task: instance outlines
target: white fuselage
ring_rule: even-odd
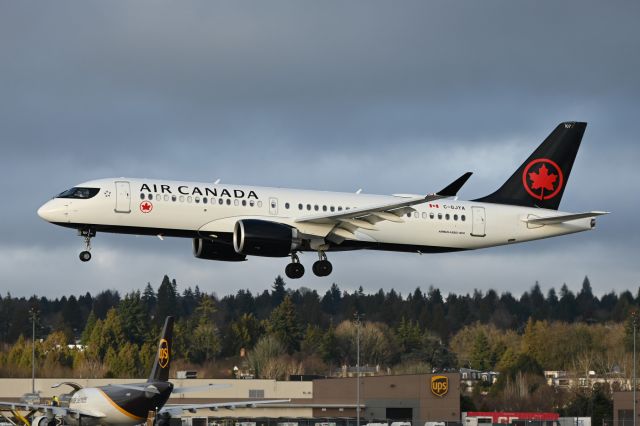
[[[298,218],[399,201],[403,196],[390,196],[215,184],[203,183],[120,178],[95,180],[77,186],[101,189],[90,199],[66,198],[54,198],[41,207],[37,214],[50,222],[75,228],[90,226],[102,231],[152,235],[215,238],[220,234],[232,234],[237,220],[250,218],[286,224],[296,227],[303,233],[321,239],[333,230],[331,224],[296,222]],[[353,237],[328,249],[335,250],[365,248],[399,251],[422,252],[474,249],[545,238],[588,230],[594,226],[593,219],[585,218],[552,225],[534,225],[525,223],[525,219],[563,215],[558,211],[507,205],[447,199],[412,206],[413,212],[403,215],[402,222],[384,221],[375,224],[375,230],[359,228]]]

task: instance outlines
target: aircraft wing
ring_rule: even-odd
[[[14,410],[35,410],[44,413],[52,413],[54,416],[63,417],[69,414],[78,414],[87,417],[100,418],[105,417],[105,414],[97,411],[72,409],[66,407],[38,404],[21,403],[0,401],[0,408],[4,408]]]
[[[466,182],[473,173],[467,172],[442,190],[425,196],[405,197],[397,196],[398,199],[388,203],[369,206],[333,213],[308,216],[297,219],[295,222],[304,223],[332,224],[336,225],[329,235],[336,239],[356,238],[354,232],[358,229],[376,230],[375,223],[386,220],[399,223],[405,222],[402,216],[414,210],[411,206],[449,197],[455,196],[459,190]]]
[[[540,218],[533,218],[525,219],[525,223],[526,222],[530,224],[541,225],[549,225],[558,224],[578,219],[594,217],[607,214],[610,212],[596,211],[582,213],[561,215],[557,216],[553,216]]]
[[[258,405],[281,403],[287,403],[291,401],[290,399],[284,399],[280,400],[264,400],[242,401],[217,403],[201,404],[168,404],[159,410],[159,414],[168,413],[172,416],[180,415],[184,411],[195,413],[199,409],[208,409],[216,412],[219,409],[229,409],[233,410],[237,408],[254,408]]]

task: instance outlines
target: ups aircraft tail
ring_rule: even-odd
[[[147,382],[168,381],[172,352],[171,353],[172,341],[172,336],[174,321],[174,316],[167,316],[162,331],[159,342],[157,352],[151,373]]]
[[[587,124],[583,122],[565,122],[558,125],[555,129],[533,153],[498,190],[489,195],[473,201],[535,207],[557,210],[565,188]]]

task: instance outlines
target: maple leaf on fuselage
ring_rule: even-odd
[[[557,175],[552,173],[550,175],[545,163],[538,170],[538,172],[529,172],[529,178],[532,182],[532,189],[545,189],[550,191],[554,191],[554,184],[558,177]]]

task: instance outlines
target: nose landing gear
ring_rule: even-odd
[[[96,230],[89,228],[88,228],[78,230],[78,235],[83,237],[85,241],[85,250],[79,254],[79,258],[82,262],[86,262],[90,260],[92,256],[90,252],[91,248],[91,238],[96,237]]]

